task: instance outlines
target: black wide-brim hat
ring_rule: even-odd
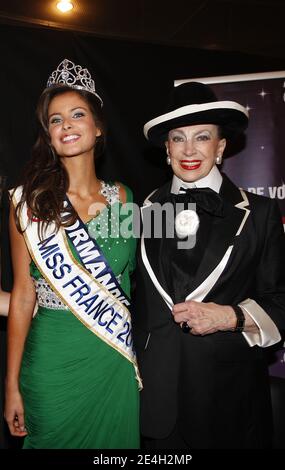
[[[169,130],[192,125],[205,124],[213,124],[221,126],[223,137],[230,138],[242,132],[247,128],[248,122],[248,112],[245,107],[234,101],[218,101],[216,96],[209,86],[199,82],[188,82],[174,87],[170,95],[168,105],[165,113],[147,122],[144,126],[144,134],[147,139],[153,143],[160,146],[164,144],[167,139]]]

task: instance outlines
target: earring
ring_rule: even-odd
[[[166,150],[167,156],[166,161],[167,165],[171,165],[171,159],[169,155],[169,150],[167,146],[166,145]]]
[[[216,164],[219,165],[222,163],[222,155],[218,155],[216,158]]]

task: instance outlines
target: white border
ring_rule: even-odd
[[[218,109],[235,110],[240,112],[244,114],[248,118],[249,114],[246,108],[238,103],[231,101],[217,101],[213,102],[209,102],[200,104],[193,104],[184,106],[167,113],[159,116],[151,120],[144,125],[144,135],[148,140],[148,133],[151,128],[159,124],[170,121],[170,120],[187,115]]]
[[[186,79],[174,80],[174,86],[178,86],[184,83],[191,82],[201,82],[205,84],[224,83],[238,82],[245,81],[250,81],[268,79],[272,79],[285,78],[285,70],[283,71],[268,72],[258,73],[245,74],[233,75],[220,76],[206,77]]]

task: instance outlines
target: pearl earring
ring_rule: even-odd
[[[169,155],[169,150],[167,146],[166,145],[166,150],[167,156],[166,161],[167,165],[171,165],[171,159]]]
[[[222,162],[222,155],[218,155],[216,158],[216,164],[220,165]]]

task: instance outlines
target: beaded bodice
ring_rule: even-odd
[[[52,289],[45,279],[41,277],[37,279],[33,277],[34,282],[37,295],[37,300],[40,307],[48,308],[56,310],[67,310],[68,308],[56,293]],[[116,203],[120,202],[119,195],[119,186],[114,185],[106,183],[103,181],[101,181],[101,188],[99,192],[105,197],[107,204],[107,208],[111,206]],[[91,236],[95,234],[94,229],[95,225],[102,222],[102,213],[98,216],[93,218],[86,224],[88,231]],[[121,280],[121,273],[116,276],[119,284]],[[100,243],[100,247],[103,248],[103,243]]]

